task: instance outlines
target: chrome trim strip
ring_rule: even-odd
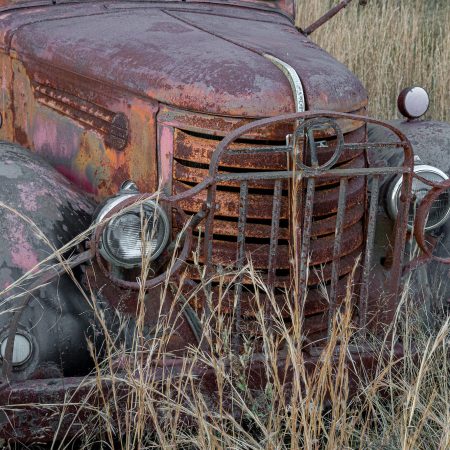
[[[305,100],[303,86],[301,81],[297,73],[294,68],[285,62],[273,56],[268,54],[264,54],[264,56],[279,68],[283,72],[290,82],[294,97],[296,112],[305,112]]]

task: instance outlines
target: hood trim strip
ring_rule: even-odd
[[[264,57],[271,61],[274,64],[283,72],[288,79],[290,83],[294,96],[296,112],[305,112],[306,108],[304,92],[303,86],[299,76],[295,69],[287,63],[269,54],[264,54]]]

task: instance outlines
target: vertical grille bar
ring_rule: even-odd
[[[363,328],[369,321],[370,283],[373,262],[375,225],[381,176],[397,173],[405,177],[401,200],[394,238],[394,255],[389,283],[391,303],[386,310],[386,319],[395,304],[400,279],[403,247],[406,235],[407,208],[410,195],[413,155],[409,142],[401,132],[388,124],[354,115],[329,112],[310,112],[265,119],[247,124],[227,134],[214,150],[215,139],[190,131],[183,134],[174,167],[175,184],[174,195],[183,202],[183,208],[190,213],[201,205],[207,212],[203,253],[200,258],[205,267],[207,302],[210,309],[212,287],[209,283],[217,265],[231,264],[241,273],[250,249],[254,255],[255,269],[267,274],[268,285],[284,305],[277,287],[289,283],[292,305],[299,308],[299,318],[307,317],[308,323],[304,333],[316,336],[330,330],[332,318],[339,304],[338,300],[345,285],[345,281],[360,253],[364,252],[358,274],[358,304]],[[231,293],[235,300],[236,321],[231,324],[237,333],[231,344],[242,341],[243,322],[246,321],[247,294],[251,307],[251,292],[246,290],[246,273],[235,276]],[[403,148],[405,159],[402,167],[369,167],[366,154],[367,147],[384,148],[388,145]],[[396,143],[367,144],[367,123],[374,123],[392,131],[400,140]],[[271,136],[276,124],[283,124],[282,132],[291,130],[284,125],[292,120],[295,130],[286,139],[286,146],[270,146],[270,139],[261,139],[261,146],[252,143],[266,135],[259,128],[270,127],[267,136]],[[322,304],[314,304],[322,280],[329,286],[330,299],[329,310]],[[368,198],[366,179],[373,180],[372,196]],[[319,266],[324,268],[323,279],[314,270]],[[191,189],[192,203],[184,192]],[[204,185],[192,189],[193,181]],[[286,187],[289,191],[287,198],[282,195]],[[209,161],[208,179],[204,172]],[[203,189],[207,190],[206,203],[204,197]],[[288,269],[291,277],[285,276]]]
[[[289,225],[291,230],[291,235],[293,238],[293,268],[292,273],[294,280],[294,291],[293,293],[300,296],[300,289],[299,285],[300,275],[300,265],[299,256],[301,252],[301,245],[303,234],[302,226],[303,218],[303,205],[304,201],[303,188],[303,180],[300,174],[295,173],[290,186],[290,195],[291,201],[290,210],[291,217]]]
[[[270,290],[272,290],[274,285],[275,278],[276,262],[278,245],[278,241],[280,222],[281,203],[282,187],[282,180],[275,180],[272,213],[271,233],[270,240],[269,259],[268,266],[268,285]]]
[[[411,201],[413,162],[410,163],[410,172],[403,174],[403,180],[400,198],[402,204],[399,208],[399,212],[395,224],[395,242],[393,256],[392,267],[390,275],[390,289],[387,307],[385,311],[385,317],[386,323],[392,323],[395,316],[395,311],[397,307],[401,278],[402,265],[407,234],[406,232],[408,224],[409,206]],[[410,162],[412,157],[410,154]]]
[[[308,271],[308,258],[310,251],[310,246],[312,221],[314,206],[315,184],[315,178],[310,176],[307,182],[307,186],[304,209],[303,233],[302,240],[302,245],[300,263],[300,289],[302,298],[305,296],[308,276],[307,269]],[[314,168],[318,166],[318,161],[316,145],[314,134],[314,128],[309,128],[307,131],[307,145],[309,145],[311,162],[311,166]],[[303,160],[304,155],[302,155]]]
[[[239,221],[238,222],[237,253],[236,257],[237,263],[238,276],[235,287],[235,327],[233,339],[233,346],[235,351],[238,351],[241,343],[241,307],[242,285],[243,274],[242,273],[242,269],[244,265],[245,257],[245,235],[248,207],[248,181],[242,181],[240,188]]]
[[[330,335],[332,328],[333,318],[336,311],[337,291],[337,286],[339,274],[340,263],[341,245],[346,205],[346,195],[348,182],[348,178],[341,178],[340,183],[338,205],[335,232],[335,239],[333,251],[332,274],[330,290],[330,301],[328,321],[328,335]]]
[[[206,280],[205,293],[205,297],[203,306],[206,319],[209,320],[211,313],[209,303],[211,300],[211,294],[212,288],[211,283],[211,279],[213,272],[213,240],[214,218],[216,207],[216,186],[214,183],[208,190],[206,207],[210,211],[207,218],[205,229],[204,253],[206,266],[205,273]]]
[[[368,297],[369,291],[369,276],[371,267],[372,255],[374,241],[379,191],[379,176],[372,177],[371,193],[369,211],[367,233],[365,252],[362,279],[359,304],[359,324],[362,330],[365,330],[367,322]]]
[[[302,244],[300,255],[300,268],[299,273],[300,299],[303,299],[306,290],[308,273],[307,274],[308,264],[308,258],[310,251],[310,243],[312,222],[315,187],[315,179],[312,177],[308,178],[306,195],[304,209],[304,217],[302,235]]]
[[[282,186],[282,180],[275,180],[274,190],[272,212],[272,217],[270,241],[268,268],[268,288],[271,296],[274,294],[274,287],[276,270],[277,258],[278,242],[280,223],[281,204]],[[269,298],[265,306],[265,314],[269,324],[269,329],[272,329],[272,309],[270,304],[271,298]]]

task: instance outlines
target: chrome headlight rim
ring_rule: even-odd
[[[159,257],[167,246],[170,235],[170,224],[169,219],[165,211],[158,202],[151,199],[146,199],[139,202],[141,196],[143,195],[138,192],[135,191],[131,192],[120,192],[117,197],[109,199],[98,214],[95,223],[101,229],[93,232],[97,237],[98,252],[105,260],[114,266],[126,269],[131,269],[141,267],[143,258],[149,261],[154,261]],[[108,242],[108,234],[113,226],[127,215],[140,215],[143,211],[145,215],[147,209],[147,213],[153,211],[153,217],[157,217],[156,221],[158,229],[162,230],[162,236],[158,237],[158,245],[156,249],[148,255],[143,255],[142,248],[138,257],[127,259],[117,257]],[[137,205],[128,204],[135,197]],[[109,217],[113,210],[118,210],[114,216]],[[124,211],[120,211],[120,205],[124,203]],[[141,242],[141,235],[137,239]],[[101,222],[107,220],[106,224]],[[138,232],[141,233],[142,229]]]
[[[403,176],[400,176],[392,182],[388,189],[387,198],[387,211],[392,220],[396,219],[398,215],[398,201],[401,191],[403,180]],[[432,173],[441,177],[441,182],[448,180],[449,176],[444,172],[436,167],[424,164],[419,164],[414,167],[414,173],[420,176],[425,173]],[[446,213],[437,223],[430,226],[425,226],[425,231],[430,231],[440,227],[450,219],[450,209],[449,207]],[[414,228],[414,223],[410,224],[408,220],[408,229],[411,230]]]

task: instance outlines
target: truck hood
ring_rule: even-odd
[[[212,114],[240,117],[264,117],[295,111],[294,99],[290,83],[282,72],[263,55],[269,54],[284,61],[296,70],[303,84],[307,109],[312,110],[325,109],[348,112],[357,110],[366,105],[367,95],[359,80],[341,64],[297,31],[287,18],[279,14],[245,8],[205,4],[157,3],[139,4],[114,2],[36,8],[1,16],[0,43],[4,48],[13,50],[31,71],[34,63],[45,64],[87,79],[94,79],[179,108]]]

